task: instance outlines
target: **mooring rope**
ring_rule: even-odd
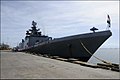
[[[112,65],[112,63],[99,58],[95,56],[86,48],[84,44],[80,41],[81,44],[86,51],[91,55],[97,59],[103,62],[104,63]]]

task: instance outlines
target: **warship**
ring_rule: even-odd
[[[90,29],[92,32],[93,30],[93,32],[81,34],[74,35],[60,38],[56,38],[52,39],[53,38],[45,35],[43,35],[42,36],[41,31],[38,31],[41,29],[37,29],[36,25],[38,24],[34,21],[32,21],[32,25],[31,29],[27,30],[26,33],[25,39],[22,39],[21,43],[19,43],[18,47],[17,45],[16,51],[28,52],[31,53],[40,54],[44,55],[44,54],[52,56],[58,56],[64,58],[73,58],[78,59],[82,61],[87,62],[100,46],[112,35],[112,32],[110,30],[100,31],[95,32],[95,30],[99,30],[98,29],[94,27]]]

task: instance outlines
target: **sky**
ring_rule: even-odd
[[[91,33],[90,28],[95,27],[99,29],[98,31],[102,31],[106,30],[107,24],[107,14],[109,14],[111,19],[111,25],[110,29],[112,32],[112,36],[107,40],[106,40],[104,44],[102,44],[101,48],[119,48],[119,1],[1,1],[1,43],[3,43],[3,42],[8,44],[12,47],[17,46],[25,36],[26,30],[30,29],[33,26],[31,25],[33,20],[36,22],[37,22],[37,26],[42,32],[43,35],[47,35],[54,38],[59,38],[72,35],[82,34],[87,33]]]

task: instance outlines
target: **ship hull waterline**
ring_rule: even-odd
[[[103,31],[92,33],[81,34],[72,36],[65,37],[52,40],[44,42],[41,43],[33,46],[29,47],[28,48],[19,50],[19,51],[32,53],[41,54],[46,54],[52,56],[57,56],[65,58],[75,58],[85,62],[87,62],[99,47],[109,38],[112,34],[110,30],[106,30],[108,31]],[[88,52],[88,51],[91,53],[90,55]]]

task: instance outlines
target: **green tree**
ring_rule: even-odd
[[[1,44],[0,45],[0,50],[6,50],[10,49],[10,46],[7,44],[3,43]]]

